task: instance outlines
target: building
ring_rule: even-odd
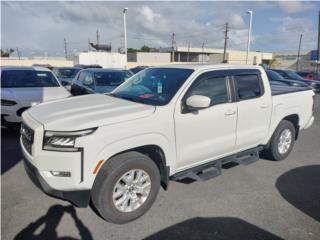
[[[174,54],[170,48],[163,50],[169,52],[174,55],[173,56],[175,62],[184,62],[205,63],[214,64],[223,62],[223,49],[207,48],[193,48],[177,46],[174,51]],[[258,65],[264,63],[268,64],[273,57],[273,53],[263,52],[255,52],[251,51],[248,55],[248,64],[253,64]],[[232,50],[226,50],[226,62],[233,64],[246,64],[246,51]]]
[[[297,52],[278,52],[274,53],[274,57],[275,61],[273,67],[284,69],[288,68],[293,70],[304,71],[316,71],[316,68],[317,64],[320,64],[317,60],[317,50],[312,50],[314,51],[303,51],[300,53],[299,62],[296,60],[298,60],[298,56]]]
[[[162,63],[166,64],[170,62],[170,58],[171,54],[170,53],[158,52],[130,52],[132,53],[128,53],[127,60],[128,58],[128,62],[136,62],[140,64],[141,65],[145,65],[142,63],[155,64]]]

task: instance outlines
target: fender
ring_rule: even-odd
[[[125,151],[136,148],[141,147],[148,145],[153,145],[157,146],[162,150],[166,160],[166,165],[169,166],[171,171],[175,169],[176,156],[175,154],[174,143],[170,143],[166,137],[159,133],[150,133],[146,134],[138,135],[122,139],[116,141],[109,144],[105,145],[102,151],[101,150],[96,159],[92,164],[91,169],[94,169],[97,163],[101,160],[103,160],[102,166],[104,162],[108,160],[113,157],[113,156]]]
[[[272,121],[270,124],[269,132],[264,142],[267,144],[271,138],[275,130],[279,124],[281,120],[282,120],[287,117],[287,116],[296,114],[297,115],[300,117],[299,110],[298,106],[293,106],[288,108],[288,107],[283,104],[279,104],[274,107],[272,114]]]

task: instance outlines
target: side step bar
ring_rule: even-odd
[[[205,181],[222,174],[222,165],[232,162],[242,165],[248,165],[259,160],[259,152],[263,148],[258,147],[256,148],[250,149],[221,159],[215,160],[211,162],[177,173],[170,177],[170,179],[176,181],[180,181],[184,179],[191,179],[195,181]]]

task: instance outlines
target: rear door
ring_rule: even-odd
[[[262,80],[260,70],[249,69],[251,70],[233,70],[233,78],[237,100],[238,117],[237,124],[237,133],[236,150],[243,150],[252,147],[254,147],[261,143],[268,133],[271,115],[272,106],[271,105],[271,97],[270,93],[267,93]]]

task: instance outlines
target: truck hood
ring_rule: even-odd
[[[125,100],[101,94],[93,94],[77,97],[73,97],[66,99],[53,101],[46,103],[40,104],[29,109],[28,112],[35,120],[44,125],[45,130],[62,131],[72,131],[85,129],[123,122],[135,119],[146,117],[152,114],[155,110],[155,106],[146,105]]]
[[[65,98],[70,96],[70,93],[63,87],[45,87],[41,88],[35,87],[31,87],[33,88],[3,88],[2,91],[2,96],[7,99],[12,100],[14,100],[18,102],[23,102],[38,103],[59,99]]]

